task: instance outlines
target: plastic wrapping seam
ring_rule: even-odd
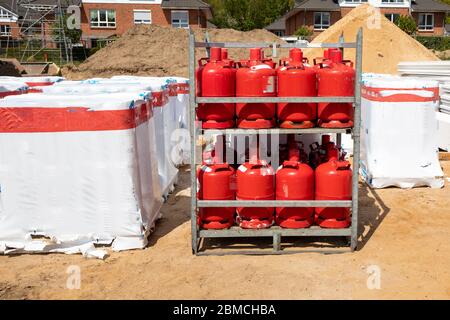
[[[17,91],[0,92],[0,99],[6,97],[6,96],[15,95],[19,95],[27,92],[17,90]]]
[[[152,115],[151,110],[146,102],[132,109],[124,110],[115,110],[93,111],[86,107],[69,107],[61,108],[41,107],[37,108],[31,107],[14,107],[0,108],[0,133],[55,132],[80,131],[93,131],[122,130],[131,129],[147,121]]]
[[[169,96],[169,91],[170,90],[166,89],[161,91],[152,92],[152,107],[161,107],[165,106],[168,102]]]
[[[178,83],[177,86],[177,93],[180,94],[189,94],[190,90],[189,92],[189,83]]]

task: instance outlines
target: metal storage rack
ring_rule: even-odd
[[[294,237],[347,237],[352,251],[357,250],[358,232],[358,178],[360,155],[361,100],[360,89],[362,77],[362,28],[357,35],[356,42],[345,43],[342,36],[338,43],[281,44],[271,43],[235,43],[197,42],[191,29],[189,33],[189,61],[190,93],[190,124],[191,152],[191,214],[192,246],[193,254],[205,256],[206,252],[199,252],[201,239],[212,238],[265,237],[273,237],[273,251],[258,252],[242,251],[236,253],[248,254],[255,253],[270,254],[291,253],[281,251],[281,237],[285,236]],[[351,133],[353,138],[353,155],[352,200],[346,201],[297,201],[293,200],[285,201],[276,200],[266,201],[241,201],[235,200],[219,201],[197,200],[196,153],[196,144],[198,136],[206,129],[196,128],[196,108],[199,103],[238,103],[241,102],[266,102],[270,103],[289,102],[319,102],[353,103],[354,109],[354,127],[343,129],[317,128],[305,129],[283,129],[279,128],[265,129],[213,129],[216,133],[225,134],[284,134],[337,133],[337,143],[340,144],[342,133]],[[248,98],[244,97],[214,98],[197,97],[195,90],[196,86],[195,71],[196,62],[195,57],[195,48],[206,48],[208,52],[210,47],[235,48],[272,48],[274,57],[276,57],[277,48],[339,48],[343,50],[349,48],[356,49],[355,69],[356,73],[355,86],[355,95],[351,97],[300,97]],[[350,207],[352,216],[351,227],[344,229],[326,229],[315,226],[303,229],[286,229],[276,226],[266,229],[243,229],[237,226],[222,230],[200,230],[197,224],[198,209],[206,207]]]

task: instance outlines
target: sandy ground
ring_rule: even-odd
[[[112,254],[104,261],[86,259],[79,255],[71,256],[59,254],[43,255],[0,256],[0,299],[9,299],[182,299],[321,299],[325,298],[352,299],[405,298],[450,299],[450,184],[439,190],[425,188],[402,190],[394,188],[374,191],[361,184],[361,228],[363,232],[359,251],[354,253],[326,254],[312,253],[277,256],[217,256],[197,257],[192,255],[190,247],[189,196],[189,173],[183,172],[179,186],[163,209],[165,217],[158,223],[157,230],[150,238],[150,246],[144,250]],[[81,268],[81,289],[67,289],[68,268],[75,265]],[[368,270],[380,269],[380,288],[374,288],[375,282],[370,281]],[[450,176],[450,162],[442,162],[446,175]]]

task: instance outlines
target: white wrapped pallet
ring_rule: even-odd
[[[147,243],[147,237],[158,216],[162,201],[157,178],[155,181],[156,163],[150,156],[155,153],[149,122],[151,114],[147,97],[133,94],[110,94],[83,96],[50,96],[39,94],[30,94],[19,96],[10,96],[0,101],[0,231],[0,252],[6,253],[25,252],[51,252],[82,253],[89,256],[100,256],[104,254],[94,248],[94,244],[112,244],[112,249],[117,251],[144,247]],[[47,239],[34,239],[42,235]]]
[[[148,77],[126,76],[113,76],[112,79],[141,80],[162,80],[171,87],[172,85],[171,96],[177,96],[176,103],[175,114],[176,120],[178,123],[178,127],[181,128],[189,129],[189,79],[181,77],[163,77],[159,78],[155,77]]]
[[[166,83],[162,78],[131,77],[124,76],[120,78],[110,79],[97,78],[85,80],[84,83],[93,84],[110,84],[130,86],[131,85],[140,85],[144,84],[150,86],[152,93],[152,103],[155,122],[156,140],[158,163],[158,167],[160,174],[163,195],[166,196],[173,190],[178,177],[178,169],[175,167],[180,163],[182,151],[178,146],[171,143],[171,137],[174,131],[173,127],[175,119],[173,105],[169,104],[169,88]]]
[[[438,160],[437,122],[435,114],[435,107],[439,100],[438,91],[438,83],[433,81],[414,79],[403,79],[399,81],[398,77],[365,78],[362,90],[361,158],[361,175],[371,187],[380,188],[391,186],[397,186],[403,188],[410,188],[418,186],[429,186],[433,188],[439,188],[444,186],[443,173]]]

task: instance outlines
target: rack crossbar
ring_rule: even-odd
[[[273,48],[274,46],[278,48],[283,48],[287,49],[292,48],[357,48],[357,43],[298,43],[290,44],[268,43],[251,43],[229,42],[195,42],[195,48],[209,48],[213,47],[226,48]]]
[[[306,200],[198,200],[196,205],[200,208],[225,207],[294,207],[298,208],[307,207],[339,207],[348,208],[352,206],[352,201],[336,201]]]
[[[257,134],[261,135],[276,134],[327,134],[334,134],[340,133],[347,134],[351,134],[353,130],[350,128],[324,128],[314,127],[316,128],[294,129],[275,128],[267,129],[241,129],[237,128],[225,129],[202,129],[203,133],[215,134],[236,135],[252,135]]]
[[[221,97],[215,98],[209,97],[196,97],[196,103],[355,103],[355,97]]]
[[[320,237],[335,236],[341,236],[345,237],[351,235],[351,228],[337,229],[327,229],[316,226],[300,229],[286,229],[274,226],[267,229],[244,229],[237,227],[231,227],[230,229],[214,230],[200,230],[199,233],[200,237],[207,238],[236,237],[271,237],[275,234],[279,234],[281,236],[291,236],[295,237],[298,236],[305,237],[316,236]]]

